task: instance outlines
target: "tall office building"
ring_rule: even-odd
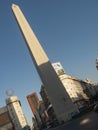
[[[28,101],[30,106],[33,113],[34,114],[36,114],[36,112],[40,105],[40,101],[36,93],[35,92],[33,93],[28,95],[27,98]]]
[[[33,113],[38,126],[39,128],[41,124],[41,119],[39,113],[40,100],[39,99],[36,93],[35,92],[33,93],[28,95],[27,98],[28,101],[31,109]]]
[[[49,59],[41,45],[37,39],[31,28],[28,23],[25,17],[20,9],[17,5],[13,4],[12,5],[12,9],[15,17],[22,33],[26,42],[27,46],[29,50],[33,60],[36,68],[41,79],[42,83],[45,86],[48,93],[49,99],[50,97],[50,102],[51,102],[57,118],[60,122],[62,120],[67,120],[68,115],[66,115],[66,110],[69,111],[69,115],[72,112],[78,110],[72,102],[70,98],[63,85],[50,62]]]
[[[11,96],[11,97],[6,99],[6,103],[9,113],[14,125],[15,129],[16,130],[20,130],[28,128],[28,125],[22,110],[20,102],[16,96]]]

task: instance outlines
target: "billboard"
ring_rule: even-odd
[[[53,63],[52,65],[56,72],[58,76],[65,74],[65,72],[60,62],[55,62],[57,63]]]

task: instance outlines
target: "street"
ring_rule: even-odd
[[[68,122],[68,123],[61,126],[59,126],[55,128],[49,129],[52,130],[98,130],[98,114],[92,111],[86,114],[81,117],[77,118],[79,119],[75,119],[72,121]]]

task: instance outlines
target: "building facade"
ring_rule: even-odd
[[[98,85],[97,85],[93,83],[89,80],[84,80],[84,81],[71,76],[66,74],[64,69],[60,63],[61,62],[55,62],[57,63],[53,63],[52,65],[58,76],[64,86],[64,87],[68,94],[70,98],[79,111],[82,111],[80,110],[84,107],[87,107],[89,105],[90,101],[90,99],[94,98],[94,96],[95,98],[97,94],[98,96]],[[48,94],[45,86],[43,84],[41,87],[40,94],[42,98],[46,108],[48,114],[51,120],[53,120],[55,117],[55,112],[53,110],[52,104],[51,104],[49,95]],[[68,111],[65,112],[68,114]],[[71,114],[74,115],[74,113]]]
[[[64,86],[72,101],[77,107],[78,109],[88,104],[89,102],[90,104],[90,100],[92,100],[94,98],[98,97],[98,84],[93,83],[93,82],[88,79],[84,80],[81,80],[79,79],[66,74],[64,69],[60,63],[61,62],[55,62],[57,63],[53,63],[52,65],[54,68],[54,69],[59,77]]]
[[[11,96],[11,97],[6,99],[6,102],[7,108],[9,112],[11,118],[13,122],[15,129],[16,130],[20,130],[28,128],[28,125],[24,115],[22,109],[19,99],[18,100],[17,96]]]
[[[41,119],[43,127],[44,126],[46,126],[48,121],[49,117],[46,110],[45,106],[43,101],[40,102],[39,112]]]
[[[82,107],[83,105],[84,107],[84,103],[86,106],[86,104],[89,99],[89,98],[86,93],[84,93],[85,88],[86,84],[84,84],[84,87],[82,84],[80,80],[78,79],[65,74],[60,76],[60,80],[61,80],[64,86],[70,97],[72,101],[78,108],[78,109]]]
[[[51,103],[49,98],[48,94],[44,85],[41,86],[40,94],[42,98],[43,102],[45,106],[46,111],[49,117],[50,122],[51,121],[55,119],[56,119],[56,115]]]
[[[0,109],[0,130],[14,130],[14,126],[10,117],[7,107],[6,106],[1,108]]]
[[[29,104],[34,116],[38,126],[40,129],[41,123],[42,125],[40,115],[39,113],[40,101],[36,93],[35,92],[31,94],[30,93],[27,97],[27,101],[28,99]]]
[[[31,109],[34,115],[36,114],[36,112],[40,105],[40,101],[38,97],[36,92],[33,93],[28,95],[27,98],[28,101]]]

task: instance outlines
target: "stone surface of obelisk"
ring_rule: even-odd
[[[42,82],[44,85],[47,91],[50,101],[51,102],[56,115],[57,119],[62,120],[67,120],[69,115],[74,111],[77,110],[77,109],[73,103],[72,102],[69,96],[60,80],[50,62],[49,59],[41,45],[36,37],[27,21],[19,7],[18,5],[12,4],[12,9],[15,17],[22,33],[24,37],[32,58],[37,70]]]

